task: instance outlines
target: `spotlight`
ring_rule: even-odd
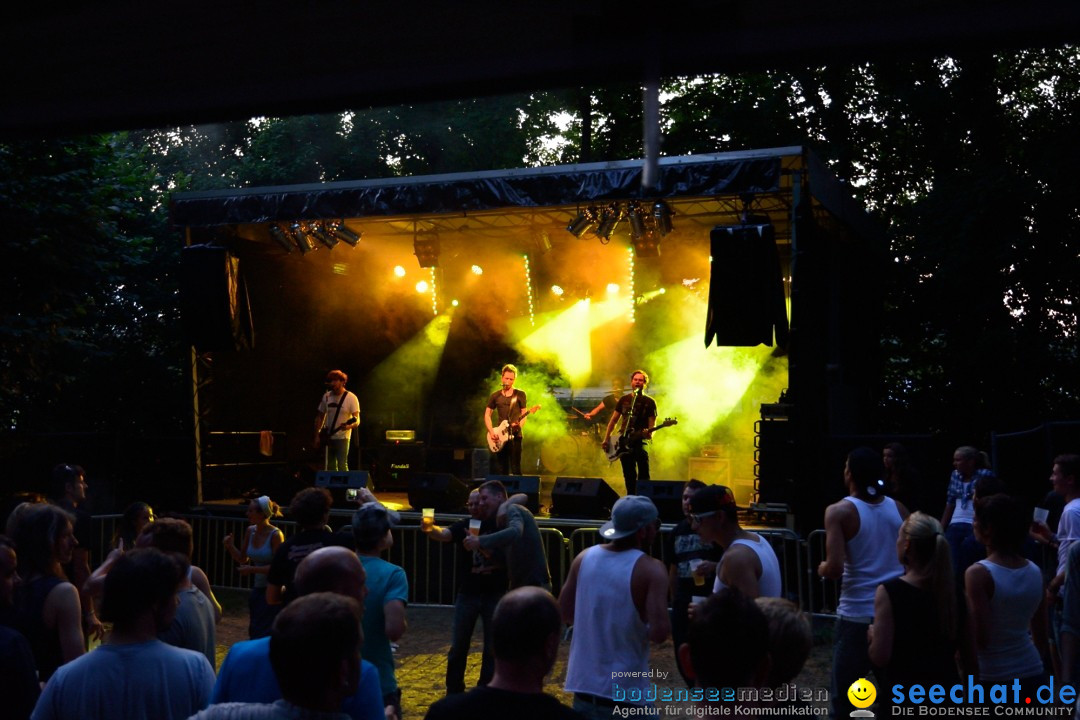
[[[330,230],[334,237],[347,243],[351,246],[355,247],[361,239],[361,234],[353,232],[346,227],[344,221],[340,221],[331,225]]]
[[[293,243],[280,226],[273,222],[269,227],[269,233],[274,240],[288,253],[291,253],[293,247]]]
[[[400,265],[394,267],[393,273],[396,277],[401,278],[405,277],[406,271],[404,267]]]
[[[560,285],[554,285],[551,288],[551,293],[558,297],[562,297],[565,291]]]
[[[471,272],[475,275],[482,275],[483,271],[482,267],[478,265],[471,265]]]
[[[609,239],[616,226],[623,220],[625,213],[625,209],[613,202],[602,212],[598,227],[594,233],[603,240]]]
[[[335,237],[327,234],[324,228],[318,224],[313,224],[308,227],[308,234],[313,237],[328,248],[332,250],[335,246],[339,244],[339,240]]]
[[[630,225],[632,239],[636,240],[644,237],[648,231],[648,227],[646,221],[646,217],[639,202],[634,201],[628,204],[627,214]]]
[[[440,253],[441,247],[439,239],[437,235],[414,235],[414,252],[421,268],[431,268],[438,267],[438,258]]]
[[[428,293],[429,287],[427,281],[421,280],[416,283],[415,288],[418,293],[423,294]]]
[[[314,249],[314,245],[306,232],[299,223],[294,223],[288,230],[289,235],[300,251],[302,255],[305,255]]]
[[[659,233],[650,231],[640,238],[636,238],[632,240],[635,256],[639,258],[652,257],[660,257],[660,251],[659,245],[660,241]]]
[[[653,204],[653,214],[657,231],[661,237],[668,235],[673,229],[672,221],[671,219],[674,213],[665,201],[659,200]]]
[[[567,231],[576,237],[581,238],[584,233],[597,222],[597,211],[594,206],[590,206],[579,212],[578,216],[567,226]]]
[[[613,295],[618,294],[620,287],[617,283],[610,283],[606,285],[606,290],[608,294]]]

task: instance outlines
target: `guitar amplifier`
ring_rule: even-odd
[[[409,480],[413,472],[423,472],[426,468],[426,445],[419,443],[403,443],[385,444],[379,447],[377,453],[377,459],[374,465],[374,482],[379,491],[407,491],[409,487]]]

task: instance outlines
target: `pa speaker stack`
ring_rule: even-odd
[[[536,515],[539,511],[540,481],[540,476],[536,475],[526,476],[504,475],[486,475],[485,481],[497,480],[505,487],[508,497],[519,492],[528,496],[526,507]]]
[[[659,516],[664,523],[678,523],[684,518],[681,501],[683,491],[686,483],[682,481],[668,480],[639,480],[637,484],[637,493],[651,499],[658,510]]]
[[[451,473],[427,472],[414,472],[410,474],[408,486],[408,499],[411,507],[416,510],[431,508],[440,513],[457,513],[464,512],[469,492],[468,486]]]
[[[611,509],[619,496],[602,477],[557,477],[552,493],[552,505],[551,514],[561,517],[568,517],[592,519],[610,519]]]

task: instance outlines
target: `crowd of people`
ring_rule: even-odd
[[[221,539],[241,575],[253,575],[247,641],[235,643],[215,673],[216,626],[223,613],[204,572],[193,564],[193,528],[181,518],[159,517],[143,502],[126,509],[105,561],[91,569],[85,472],[74,464],[55,468],[56,501],[18,505],[0,538],[0,671],[12,717],[251,718],[322,717],[401,720],[403,688],[397,682],[393,646],[407,633],[408,576],[386,558],[401,518],[364,488],[349,525],[334,533],[328,525],[333,498],[324,488],[305,488],[293,497],[287,512],[297,529],[288,537],[272,522],[282,511],[268,496],[251,499],[242,536]],[[784,593],[790,580],[767,537],[744,528],[731,489],[690,480],[682,496],[683,520],[666,536],[668,566],[653,556],[661,525],[657,508],[647,496],[627,495],[616,502],[595,543],[576,556],[556,598],[539,529],[525,499],[492,479],[469,494],[468,517],[448,527],[423,526],[429,540],[454,545],[457,595],[446,668],[446,696],[427,712],[433,720],[513,713],[524,718],[604,718],[653,703],[652,648],[672,638],[680,674],[695,703],[722,702],[705,688],[779,688],[797,677],[813,645],[810,621]],[[1053,675],[1060,686],[1077,679],[1080,586],[1080,456],[1055,457],[1050,481],[1062,512],[1033,512],[1014,497],[975,448],[957,448],[941,519],[907,507],[919,489],[903,448],[893,443],[883,453],[860,447],[847,455],[843,475],[847,495],[824,512],[825,552],[817,574],[840,582],[830,697],[835,718],[853,711],[846,690],[859,678],[875,677],[880,705],[912,704],[881,688],[1014,682],[1031,693]],[[542,691],[565,635],[571,637],[564,688],[573,698],[572,709]],[[473,631],[480,620],[483,642],[478,687],[466,690],[465,672]],[[1041,558],[1049,552],[1055,559],[1044,575]]]

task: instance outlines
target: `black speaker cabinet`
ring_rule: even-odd
[[[373,469],[375,486],[378,491],[406,491],[409,487],[411,475],[415,472],[421,472],[427,469],[426,462],[426,446],[421,443],[387,443],[378,447],[377,456]]]
[[[539,513],[540,476],[536,475],[529,476],[501,475],[486,475],[485,481],[498,480],[506,489],[508,497],[516,493],[522,493],[528,496],[526,507],[534,514]]]
[[[355,491],[368,486],[369,476],[368,471],[318,471],[315,478],[315,486],[327,488],[331,493],[336,507],[354,505]]]
[[[639,480],[637,484],[637,493],[651,499],[657,508],[661,520],[666,523],[678,523],[685,517],[682,511],[681,498],[685,485],[685,481],[667,480]]]
[[[552,493],[552,505],[551,514],[561,517],[570,517],[609,520],[612,507],[619,496],[601,477],[557,477]]]
[[[239,260],[225,248],[213,245],[192,245],[182,249],[180,272],[180,309],[185,338],[201,352],[249,349],[253,344],[253,325],[246,285],[239,267]]]
[[[457,513],[464,512],[469,490],[466,484],[451,473],[412,472],[409,479],[408,492],[408,499],[412,508],[419,511],[424,508],[433,508],[440,513]]]

